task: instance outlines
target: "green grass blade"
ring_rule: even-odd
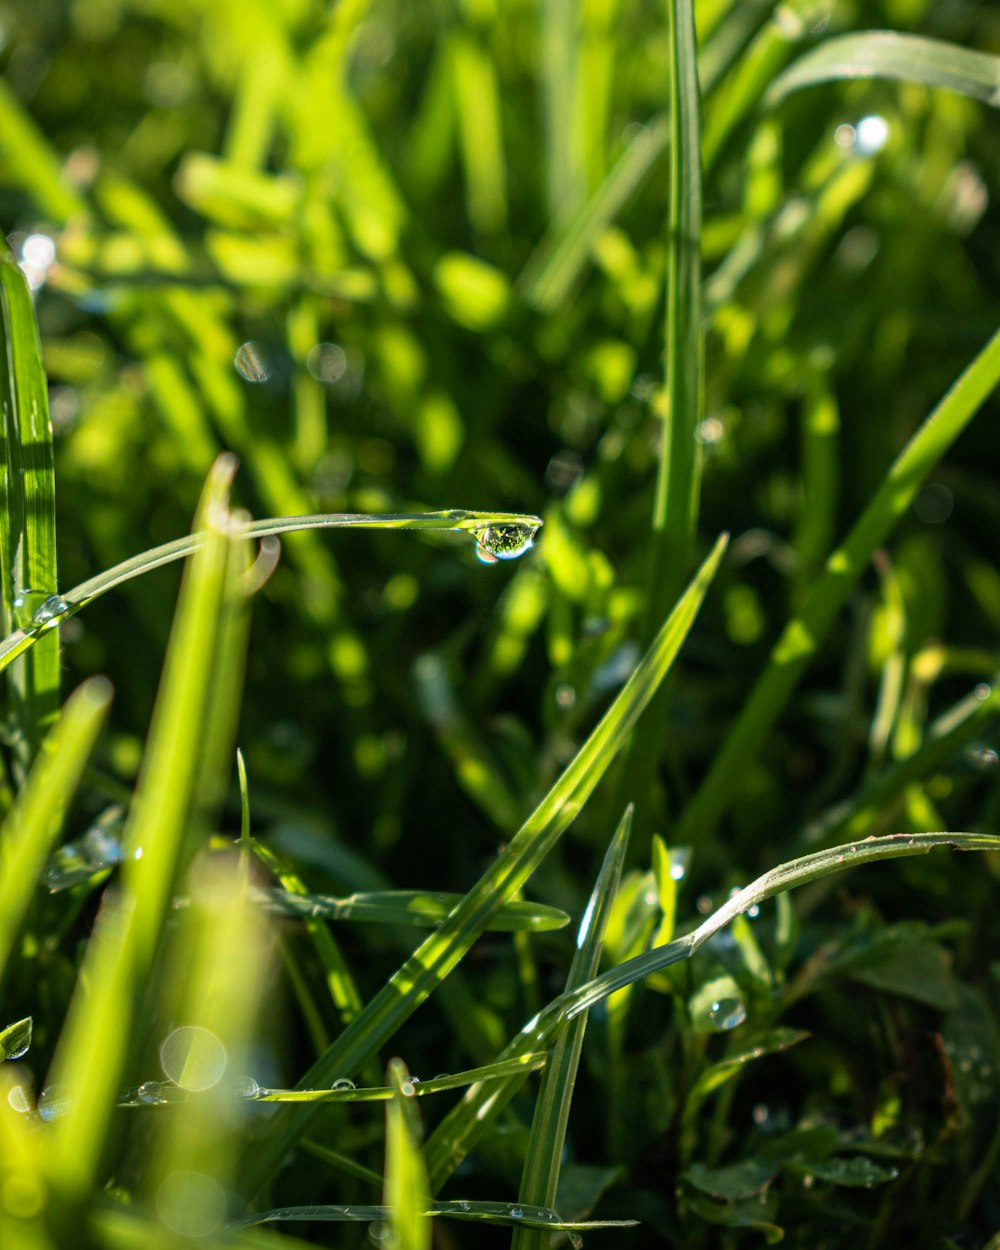
[[[36,321],[25,277],[5,241],[0,240],[0,391],[3,410],[2,498],[0,502],[0,578],[2,582],[5,634],[21,623],[19,614],[37,609],[57,589],[54,460],[47,385]],[[36,650],[13,669],[11,679],[19,763],[26,768],[58,706],[60,671],[58,631],[50,631]]]
[[[476,536],[509,532],[523,535],[521,551],[529,549],[532,535],[542,524],[541,518],[523,514],[449,510],[422,514],[315,514],[250,521],[246,528],[248,536],[257,539],[302,531],[337,528],[435,530],[467,531]],[[0,643],[0,671],[32,646],[49,631],[95,599],[125,582],[164,565],[186,557],[205,545],[205,534],[196,531],[133,557],[81,583],[59,597],[64,607],[45,625],[15,630]]]
[[[621,692],[555,784],[511,841],[506,850],[432,936],[419,947],[300,1082],[304,1085],[324,1085],[343,1071],[359,1070],[461,960],[497,910],[514,896],[577,815],[624,742],[670,668],[716,572],[727,542],[724,535],[717,543]],[[310,1123],[305,1113],[292,1117],[286,1112],[276,1115],[264,1138],[254,1148],[247,1162],[247,1185],[252,1193],[271,1175]]]
[[[1000,56],[964,48],[945,41],[892,31],[867,31],[828,38],[800,57],[773,81],[763,101],[767,107],[774,107],[796,91],[822,83],[845,79],[874,78],[916,83],[962,93],[994,107],[1000,107]]]
[[[458,1200],[430,1204],[424,1212],[425,1216],[436,1216],[468,1222],[517,1228],[524,1227],[543,1229],[549,1232],[580,1231],[608,1228],[636,1227],[638,1220],[563,1221],[553,1209],[507,1202]],[[310,1221],[332,1223],[383,1222],[392,1213],[386,1205],[342,1206],[316,1204],[278,1208],[258,1213],[238,1223],[243,1224],[290,1221]]]
[[[61,822],[103,724],[111,697],[110,684],[96,677],[85,683],[72,695],[51,732],[0,831],[0,970],[2,974],[30,905],[42,868],[61,829]]]
[[[415,1088],[402,1060],[390,1060],[388,1074],[393,1093],[386,1112],[386,1159],[384,1196],[388,1217],[388,1239],[394,1250],[429,1250],[431,1242],[431,1226],[426,1214],[430,1197],[428,1189],[426,1169],[420,1146],[420,1122],[413,1098]]]
[[[585,172],[582,161],[580,126],[573,126],[578,54],[578,9],[572,0],[544,0],[539,9],[541,53],[539,69],[543,107],[546,190],[550,223],[559,221],[567,210],[576,208],[585,189]]]
[[[591,260],[593,248],[605,230],[643,183],[668,142],[668,123],[666,117],[661,116],[654,119],[634,138],[601,185],[568,223],[561,223],[551,228],[539,243],[517,280],[515,292],[529,305],[542,313],[550,314],[562,307],[573,294]]]
[[[524,1204],[554,1207],[571,1103],[586,1027],[586,1016],[582,1015],[560,1034],[542,1078],[529,1137],[518,1197]],[[612,903],[620,878],[632,822],[632,811],[628,808],[611,842],[580,927],[576,950],[567,980],[566,988],[569,992],[596,975]],[[545,1250],[548,1243],[544,1232],[517,1230],[512,1241],[512,1250]]]
[[[63,176],[59,157],[48,143],[42,131],[29,116],[7,82],[0,80],[0,131],[3,135],[2,170],[5,180],[29,191],[41,212],[47,217],[60,224],[73,215],[85,213],[85,203]]]
[[[438,891],[394,890],[388,891],[359,892],[344,898],[314,894],[280,891],[257,891],[254,896],[268,909],[284,915],[322,917],[335,920],[396,925],[406,924],[424,927],[435,927],[462,901],[462,895]],[[487,930],[497,932],[549,931],[563,928],[570,920],[566,913],[554,907],[515,899],[505,904],[491,919]]]
[[[136,1014],[140,998],[153,988],[149,984],[180,874],[203,839],[209,814],[205,803],[216,795],[199,793],[205,755],[232,760],[233,743],[206,743],[204,735],[209,724],[217,731],[223,722],[221,712],[208,712],[213,700],[234,697],[233,673],[242,665],[242,656],[219,649],[219,642],[233,639],[225,624],[228,614],[246,610],[246,595],[237,575],[246,562],[245,525],[232,517],[226,506],[236,461],[227,455],[216,462],[204,492],[197,522],[205,531],[185,574],[146,752],[123,838],[126,848],[121,894],[107,894],[56,1054],[53,1079],[71,1091],[68,1112],[55,1123],[48,1161],[51,1185],[62,1195],[67,1212],[92,1189],[106,1142],[112,1110],[122,1084],[129,1056],[142,1042],[142,1019]]]
[[[738,781],[762,745],[877,547],[883,542],[910,505],[921,483],[1000,381],[1000,333],[996,334],[957,380],[907,444],[888,471],[876,493],[842,544],[832,553],[800,612],[788,623],[773,648],[767,664],[694,798],[686,807],[673,837],[677,843],[693,842],[708,835],[739,793]]]

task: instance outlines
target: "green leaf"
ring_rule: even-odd
[[[825,82],[869,78],[896,80],[956,91],[995,107],[1000,107],[1000,57],[983,52],[967,49],[945,41],[890,31],[867,31],[862,33],[842,35],[825,40],[798,59],[773,81],[765,97],[764,104],[771,108],[796,91]]]
[[[899,1174],[898,1168],[879,1166],[866,1156],[859,1155],[851,1157],[836,1157],[797,1166],[794,1170],[810,1176],[817,1180],[844,1187],[871,1188],[878,1184],[884,1184],[896,1178]]]
[[[431,1242],[431,1225],[425,1214],[430,1198],[425,1163],[421,1152],[419,1116],[413,1103],[414,1086],[402,1060],[394,1059],[389,1064],[388,1075],[393,1094],[386,1111],[386,1158],[384,1200],[388,1211],[388,1239],[395,1250],[429,1250]]]

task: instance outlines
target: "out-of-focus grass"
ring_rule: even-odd
[[[894,867],[814,881],[792,898],[757,899],[723,931],[708,920],[739,884],[807,851],[854,862],[871,834],[969,829],[985,848],[998,823],[995,374],[998,26],[988,5],[704,0],[658,7],[606,0],[281,4],[9,1],[0,6],[0,211],[12,254],[4,267],[3,635],[59,589],[98,584],[109,593],[12,645],[3,739],[2,1030],[25,1054],[0,1068],[1,1240],[40,1248],[73,1244],[82,1220],[97,1245],[219,1243],[278,1244],[236,1197],[266,1179],[259,1210],[309,1243],[359,1243],[371,1232],[423,1244],[426,1209],[455,1246],[509,1235],[537,1244],[561,1225],[637,1217],[642,1227],[584,1234],[629,1245],[798,1245],[983,1245],[997,1225],[997,855],[908,857]],[[299,533],[252,567],[220,477],[189,571],[153,731],[148,730],[178,582],[169,569],[117,582],[100,573],[177,539],[221,450],[240,455],[235,497],[256,517],[365,513],[372,528]],[[627,752],[603,751],[601,784],[572,765],[716,534],[732,537],[699,619]],[[635,804],[629,855],[609,912],[582,1050],[558,995],[582,973],[566,931],[479,932],[485,882],[490,906],[529,890],[509,922],[583,912],[625,802]],[[446,1082],[422,1096],[424,1147],[398,1065],[388,1133],[360,1090],[266,1111],[309,1072],[373,1087],[398,1055],[412,1074],[489,1072],[449,1111]],[[484,567],[466,534],[382,534],[393,518],[469,508],[545,519],[533,551]],[[197,1089],[158,1049],[178,1028],[225,1039],[236,1082]],[[520,827],[570,776],[574,814],[529,875]],[[442,895],[464,900],[429,945],[404,919],[435,915]],[[365,1033],[388,1000],[401,958],[413,979],[383,1032]],[[49,384],[54,475],[31,309],[16,263],[31,289]],[[552,1065],[533,1109],[537,1012]],[[99,672],[115,685],[107,739],[93,745],[108,699]],[[246,764],[241,803],[229,763],[237,740]],[[60,681],[75,694],[48,739]],[[280,884],[280,920],[257,911]],[[243,861],[217,854],[242,831]]]

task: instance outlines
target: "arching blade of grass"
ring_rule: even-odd
[[[586,1016],[582,1015],[562,1032],[552,1049],[551,1058],[542,1077],[529,1138],[518,1198],[524,1204],[551,1207],[555,1204],[569,1114],[586,1024]],[[606,928],[625,857],[632,820],[632,811],[629,807],[614,835],[581,923],[576,952],[571,965],[566,987],[569,992],[596,975]],[[513,1235],[512,1250],[545,1250],[548,1244],[545,1232],[520,1230]]]
[[[764,98],[764,106],[773,107],[794,92],[817,84],[844,79],[875,78],[912,82],[962,93],[994,107],[1000,107],[1000,57],[983,52],[964,48],[945,41],[892,31],[866,31],[827,39],[800,57],[773,81]]]
[[[921,854],[945,846],[968,851],[1000,851],[1000,836],[968,833],[897,834],[821,851],[789,862],[763,874],[686,935],[627,960],[576,989],[564,992],[537,1014],[507,1046],[500,1057],[504,1062],[549,1048],[565,1026],[599,1002],[654,973],[694,955],[707,941],[752,907],[783,892],[861,864]],[[473,1087],[428,1140],[426,1151],[432,1193],[438,1191],[472,1146],[483,1122],[489,1123],[517,1089],[506,1082],[487,1091],[482,1085]]]
[[[921,483],[1000,382],[1000,336],[998,332],[960,376],[893,463],[871,501],[841,545],[832,553],[800,612],[788,622],[772,650],[768,663],[693,799],[684,810],[673,838],[678,843],[692,843],[709,835],[722,815],[739,795],[739,781],[773,726],[875,551],[909,507]]]
[[[62,820],[96,740],[112,696],[108,682],[96,677],[83,684],[69,699],[59,719],[46,741],[0,832],[0,971],[2,975],[37,885],[41,871],[61,828]]]
[[[586,802],[671,667],[719,565],[726,543],[725,535],[719,539],[635,671],[579,751],[500,856],[435,933],[427,938],[299,1083],[305,1086],[328,1085],[337,1077],[360,1069],[461,960],[499,908],[511,899],[553,847]],[[272,1175],[293,1145],[305,1133],[313,1112],[278,1112],[261,1139],[249,1152],[246,1169],[247,1189],[251,1194]]]
[[[25,277],[6,242],[0,238],[0,395],[3,411],[0,516],[0,577],[2,581],[4,633],[10,633],[19,622],[16,617],[26,603],[30,612],[57,589],[53,445],[47,386],[35,316]],[[21,769],[26,769],[58,707],[60,671],[58,632],[52,631],[39,647],[13,669],[10,678],[15,726],[15,749]]]
[[[535,532],[542,524],[541,518],[520,514],[450,510],[423,514],[319,514],[273,518],[249,522],[246,527],[247,536],[255,539],[308,530],[339,528],[432,530],[452,530],[478,533],[492,528]],[[205,535],[197,531],[133,557],[85,581],[59,597],[64,606],[43,626],[16,630],[0,643],[0,672],[59,623],[67,619],[93,600],[126,581],[191,554],[205,544]]]
[[[431,1226],[426,1214],[430,1196],[428,1190],[426,1169],[420,1145],[421,1130],[418,1111],[413,1103],[414,1086],[405,1065],[398,1058],[390,1061],[388,1073],[393,1095],[386,1111],[386,1156],[384,1198],[388,1213],[389,1242],[395,1250],[429,1250],[431,1242]]]
[[[142,1044],[144,1016],[138,1011],[142,996],[157,989],[150,981],[180,875],[205,836],[218,781],[207,782],[203,769],[206,761],[232,760],[234,744],[206,740],[234,721],[232,708],[212,707],[235,697],[243,657],[231,644],[241,631],[235,619],[247,611],[246,571],[249,552],[245,524],[226,509],[236,460],[226,455],[217,461],[203,495],[198,524],[204,528],[185,574],[150,735],[125,832],[126,853],[120,890],[106,894],[53,1065],[53,1079],[67,1088],[68,1109],[54,1124],[47,1160],[50,1187],[58,1196],[64,1235],[73,1224],[75,1206],[92,1190],[107,1143],[111,1116],[132,1052]]]

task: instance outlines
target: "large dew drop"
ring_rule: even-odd
[[[519,524],[497,524],[488,526],[475,532],[478,558],[485,563],[494,563],[500,560],[508,560],[518,558],[531,548],[537,527]]]

